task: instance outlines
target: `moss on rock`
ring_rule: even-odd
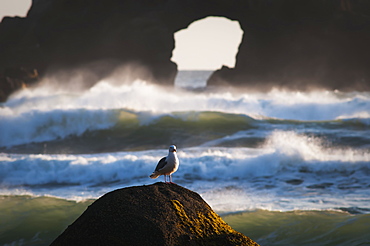
[[[172,203],[180,222],[177,227],[182,229],[186,235],[190,236],[193,241],[198,245],[259,245],[240,233],[231,228],[228,224],[224,222],[220,216],[210,209],[208,212],[204,213],[197,212],[196,216],[194,218],[193,216],[189,217],[186,212],[183,205],[177,200],[171,200]],[[221,244],[219,240],[223,241]]]
[[[106,194],[97,200],[71,225],[51,244],[52,246],[61,245],[259,245],[249,238],[234,230],[221,219],[198,194],[180,186],[173,184],[156,183],[148,186],[129,187],[113,191]]]

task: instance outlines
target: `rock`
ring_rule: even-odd
[[[53,241],[52,246],[63,245],[164,245],[259,245],[249,238],[234,230],[219,217],[198,194],[175,184],[156,183],[148,186],[129,187],[113,191],[104,195],[87,208],[85,212],[58,237]]]
[[[370,90],[370,72],[367,68],[370,63],[370,16],[370,1],[334,0],[314,0],[310,1],[278,0],[276,1],[248,1],[244,16],[238,18],[244,33],[243,41],[239,48],[235,68],[231,70],[223,68],[212,75],[209,81],[208,85],[221,85],[226,84],[266,90],[270,90],[274,87],[283,87],[295,90],[305,90],[315,88],[323,88],[331,90]]]
[[[370,1],[364,0],[241,0],[234,1],[218,0],[213,1],[149,0],[91,0],[88,5],[84,0],[34,0],[26,18],[4,18],[0,24],[0,73],[9,68],[18,68],[36,69],[42,77],[49,73],[81,68],[89,70],[93,75],[86,79],[90,86],[111,73],[119,66],[133,64],[144,68],[132,74],[132,78],[144,79],[163,85],[173,85],[177,70],[177,65],[170,60],[175,46],[174,33],[185,28],[193,22],[208,16],[221,16],[234,20],[238,20],[244,32],[243,40],[239,48],[234,69],[222,69],[213,75],[209,81],[209,85],[216,85],[221,82],[235,86],[255,87],[269,90],[273,87],[286,87],[292,89],[309,89],[313,87],[344,90],[370,90],[370,84],[370,47]]]
[[[0,73],[0,102],[5,101],[7,101],[6,100],[10,94],[20,89],[25,87],[30,86],[36,83],[38,79],[38,73],[36,69],[31,70],[21,67],[19,69],[15,68],[6,70],[2,73]]]

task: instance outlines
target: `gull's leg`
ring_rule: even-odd
[[[167,182],[166,175],[164,175],[164,180],[166,184]]]
[[[170,183],[173,184],[174,184],[172,181],[172,175],[170,175]]]

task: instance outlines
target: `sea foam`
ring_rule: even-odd
[[[268,139],[264,147],[259,149],[245,148],[235,148],[205,147],[188,148],[180,150],[178,154],[181,161],[181,167],[176,174],[177,178],[184,181],[205,180],[247,180],[260,177],[283,177],[287,175],[295,175],[302,176],[310,174],[324,178],[327,174],[341,176],[352,173],[357,172],[357,175],[370,173],[370,153],[353,149],[336,149],[322,144],[322,140],[290,132],[274,132]],[[23,185],[62,184],[97,185],[113,182],[127,182],[143,180],[148,183],[147,177],[153,170],[157,162],[162,156],[166,155],[166,151],[156,150],[148,151],[124,152],[88,155],[35,155],[1,154],[0,158],[1,184],[13,186]]]
[[[275,131],[268,136],[264,144],[259,148],[241,148],[207,147],[179,148],[178,153],[180,164],[179,170],[173,174],[173,181],[198,192],[218,211],[230,212],[260,209],[288,211],[298,209],[333,209],[343,207],[360,207],[367,208],[370,167],[370,156],[367,151],[349,148],[343,149],[328,145],[323,139],[289,131]],[[140,151],[82,155],[42,155],[0,154],[0,195],[14,195],[51,196],[80,201],[93,198],[97,198],[107,192],[121,187],[150,184],[164,179],[151,180],[148,176],[154,169],[159,159],[167,154],[167,150],[148,150]]]
[[[56,90],[51,94],[52,89],[48,86],[22,90],[11,96],[0,108],[0,146],[7,147],[35,142],[51,141],[71,136],[78,136],[88,131],[110,128],[119,122],[117,110],[129,110],[140,116],[139,119],[142,124],[149,124],[159,117],[176,112],[194,111],[199,112],[212,111],[233,114],[240,114],[260,120],[269,119],[305,121],[332,121],[339,120],[353,122],[369,125],[370,96],[366,93],[360,94],[330,92],[326,91],[306,92],[290,92],[274,90],[268,93],[234,92],[236,93],[217,91],[199,93],[176,88],[172,89],[164,88],[141,81],[137,81],[130,85],[115,86],[104,80],[88,90],[72,93],[61,90]]]

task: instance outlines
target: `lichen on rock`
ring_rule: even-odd
[[[248,237],[234,230],[222,220],[198,194],[180,186],[173,184],[156,183],[148,186],[129,187],[113,191],[106,194],[97,200],[71,225],[50,245],[62,245],[186,245],[258,245]]]
[[[237,233],[232,228],[221,219],[222,218],[212,211],[208,211],[210,212],[205,214],[198,212],[196,218],[189,218],[186,213],[182,204],[177,200],[171,200],[172,203],[181,221],[180,226],[194,234],[197,238],[201,238],[209,236],[209,233],[207,233],[207,229],[211,228],[212,229],[210,233],[218,235],[228,233]]]

